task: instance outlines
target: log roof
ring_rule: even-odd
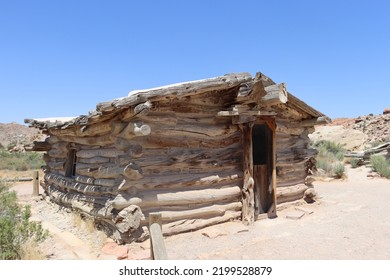
[[[97,104],[96,109],[92,111],[87,115],[82,115],[77,117],[34,119],[24,119],[25,123],[42,130],[57,129],[64,129],[76,127],[81,127],[81,131],[90,125],[106,121],[121,112],[132,109],[133,117],[152,106],[153,102],[167,100],[209,92],[229,90],[233,88],[237,88],[238,96],[237,101],[237,105],[257,102],[262,101],[255,97],[254,92],[259,92],[257,84],[261,83],[262,95],[264,98],[264,88],[269,87],[276,86],[284,91],[287,98],[283,102],[285,106],[290,107],[303,113],[309,117],[307,119],[323,117],[327,118],[324,114],[318,111],[290,93],[286,91],[284,84],[277,85],[268,77],[258,72],[254,78],[248,72],[242,73],[234,73],[212,78],[180,83],[149,89],[131,91],[128,96]]]

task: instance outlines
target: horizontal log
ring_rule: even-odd
[[[131,180],[138,180],[143,178],[142,171],[135,163],[130,163],[124,167],[113,164],[107,164],[100,166],[93,167],[83,166],[85,165],[80,166],[80,164],[76,165],[76,174],[80,175],[92,177],[96,179],[115,179],[122,175],[126,177]]]
[[[198,230],[203,228],[209,226],[229,221],[239,219],[241,216],[241,211],[226,211],[224,215],[211,218],[207,219],[191,219],[173,222],[173,223],[166,224],[162,226],[164,236],[168,236],[186,232]]]
[[[150,149],[159,148],[171,148],[175,147],[176,148],[180,147],[185,148],[197,147],[212,148],[216,148],[227,147],[240,142],[241,136],[239,131],[231,135],[216,137],[206,137],[201,135],[190,137],[174,136],[168,137],[154,134],[149,136],[143,144],[143,149],[152,148]]]
[[[68,155],[68,152],[64,150],[51,149],[47,152],[48,156],[49,156],[53,158],[61,158],[66,159]]]
[[[75,179],[75,181],[82,183],[93,185],[95,180],[93,180],[95,179],[90,177],[84,176],[76,176]]]
[[[326,124],[331,122],[331,121],[328,117],[322,116],[320,117],[304,120],[299,124],[303,127],[308,127],[313,126]]]
[[[89,150],[81,150],[76,153],[76,156],[79,158],[95,158],[99,157],[110,158],[115,158],[117,157],[125,154],[125,152],[120,150],[114,149],[93,149]],[[99,163],[101,162],[96,162]]]
[[[278,204],[289,202],[297,200],[302,199],[304,195],[304,193],[308,188],[306,185],[302,184],[289,187],[278,188],[276,189],[277,191],[276,196],[277,194],[277,200]]]
[[[231,74],[214,78],[183,83],[175,84],[152,89],[140,90],[130,92],[128,97],[116,100],[111,104],[117,108],[128,107],[148,101],[161,100],[171,96],[180,97],[196,95],[208,92],[225,90],[231,88],[239,86],[241,84],[252,80],[250,73],[239,73],[237,74]]]
[[[242,206],[242,202],[231,202],[233,203],[223,204],[224,205],[217,204],[209,206],[192,209],[188,210],[174,211],[159,211],[162,215],[162,219],[163,223],[169,223],[175,221],[189,219],[203,218],[207,218],[219,216],[224,216],[225,212],[230,210],[237,211],[241,211]],[[141,225],[147,225],[147,221],[146,219],[141,222]],[[149,214],[146,212],[143,213],[147,216]]]
[[[105,198],[93,198],[83,195],[71,193],[66,193],[62,192],[55,187],[49,185],[47,189],[48,189],[48,193],[51,200],[60,205],[66,206],[82,212],[96,218],[102,218],[111,219],[113,215],[112,214],[112,207],[104,205]]]
[[[63,170],[65,165],[65,160],[60,160],[62,161],[50,161],[46,162],[46,164],[50,169]]]
[[[45,175],[45,180],[50,184],[54,184],[58,187],[62,189],[67,189],[71,190],[88,195],[94,196],[99,195],[113,195],[117,194],[115,188],[111,188],[94,185],[88,184],[80,183],[71,178],[53,174],[49,174]]]
[[[137,197],[130,196],[125,194],[119,194],[113,201],[112,206],[116,209],[120,210],[131,205],[137,205],[141,207],[141,208],[146,207],[157,206],[172,205],[195,204],[202,204],[212,202],[221,202],[226,200],[231,201],[238,200],[241,194],[240,187],[237,186],[228,188],[220,189],[212,189],[188,191],[184,191],[172,193],[149,192]]]
[[[78,144],[90,146],[105,146],[112,145],[114,144],[116,139],[115,135],[109,134],[108,135],[98,136],[74,137],[76,136],[62,136],[60,137],[62,141],[71,142]]]
[[[236,173],[230,172],[211,173],[195,174],[187,174],[184,176],[180,176],[179,174],[173,175],[168,175],[148,176],[138,181],[129,181],[119,189],[122,191],[126,191],[128,189],[135,188],[139,190],[164,190],[169,189],[173,190],[186,188],[187,189],[192,188],[196,188],[203,189],[209,186],[219,187],[217,186],[240,184],[242,180],[242,171],[238,169]]]
[[[95,156],[95,157],[86,158],[78,157],[78,163],[87,164],[99,164],[108,163],[110,162],[110,158],[108,157]]]

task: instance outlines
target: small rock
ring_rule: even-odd
[[[210,229],[205,229],[201,234],[204,236],[209,237],[207,238],[213,239],[218,238],[216,237],[227,235],[227,234],[222,232],[217,229],[209,228]]]
[[[315,197],[316,199],[317,194],[313,188],[311,188],[307,189],[304,193],[304,200],[308,203],[314,203],[315,201]]]
[[[130,260],[150,260],[150,250],[139,250],[137,251],[129,251],[128,254],[127,259]]]
[[[301,218],[305,215],[305,212],[301,211],[289,211],[291,212],[287,213],[286,218],[288,219],[297,220]]]

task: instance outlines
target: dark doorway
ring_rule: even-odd
[[[255,203],[255,216],[268,212],[273,203],[273,186],[272,182],[273,162],[273,132],[266,123],[262,124],[255,124],[252,129],[253,171],[253,175],[255,183],[254,189]]]

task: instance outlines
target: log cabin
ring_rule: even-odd
[[[236,73],[213,78],[182,83],[144,90],[132,91],[125,97],[97,104],[96,109],[88,114],[73,118],[51,119],[25,119],[30,126],[41,129],[48,137],[44,142],[34,142],[35,151],[45,151],[44,179],[40,182],[51,201],[92,217],[98,225],[119,243],[142,241],[148,237],[148,215],[156,211],[162,214],[163,232],[166,236],[199,229],[207,226],[232,220],[240,220],[248,226],[260,217],[276,218],[276,205],[302,199],[310,186],[309,176],[315,165],[316,150],[309,148],[308,134],[313,133],[315,125],[330,121],[327,117],[288,92],[284,83],[277,84],[263,74]]]

